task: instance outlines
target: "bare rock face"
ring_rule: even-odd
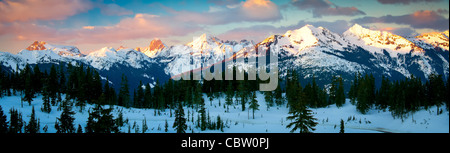
[[[166,47],[162,42],[160,39],[157,38],[151,41],[149,46],[148,47],[144,47],[142,48],[138,47],[134,50],[139,51],[145,54],[150,57],[154,57],[156,54],[157,53],[161,51]]]
[[[165,48],[165,46],[160,39],[155,39],[151,41],[149,48],[150,51],[161,50],[164,48]]]
[[[30,46],[25,49],[30,51],[34,50],[46,50],[46,47],[43,45],[47,44],[46,42],[42,41],[37,41],[33,42]]]

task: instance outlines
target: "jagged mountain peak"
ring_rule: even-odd
[[[350,41],[350,43],[354,45],[359,46],[373,53],[377,52],[382,54],[385,49],[392,57],[397,57],[397,54],[406,54],[412,52],[423,52],[422,48],[418,47],[411,41],[401,36],[391,33],[387,31],[381,31],[368,29],[361,26],[356,24],[350,28],[346,31],[343,34],[346,39]]]
[[[143,53],[149,57],[153,57],[159,52],[166,48],[166,45],[158,38],[154,38],[150,43],[148,47],[137,47],[135,50]]]
[[[54,52],[59,55],[66,56],[82,56],[82,55],[78,48],[74,46],[56,45],[50,44],[44,41],[34,41],[31,45],[26,48],[26,50],[31,51],[38,51],[49,50]]]
[[[449,39],[448,35],[449,31],[448,30],[443,32],[438,32],[424,33],[414,38],[412,38],[412,41],[419,45],[420,47],[428,49],[436,48],[440,48],[443,50],[449,51]]]
[[[125,47],[121,45],[121,46],[116,49],[117,50],[127,49],[127,47]]]
[[[43,45],[48,44],[44,41],[34,41],[31,45],[26,48],[26,50],[32,51],[35,50],[44,50],[47,48]]]
[[[191,47],[193,49],[202,51],[206,50],[210,50],[221,44],[222,44],[221,40],[216,37],[213,36],[205,33],[198,37],[193,37],[193,41],[187,44],[187,46]]]
[[[165,48],[166,47],[160,39],[156,38],[154,39],[150,42],[149,49],[151,51],[159,51]]]

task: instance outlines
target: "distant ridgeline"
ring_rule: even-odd
[[[27,63],[33,68],[36,64],[43,70],[49,70],[52,64],[67,65],[84,64],[85,68],[89,67],[96,70],[99,74],[102,82],[107,80],[118,93],[122,79],[122,73],[126,76],[130,87],[138,86],[141,80],[143,85],[155,86],[158,81],[161,85],[167,83],[172,74],[179,74],[207,67],[212,63],[221,63],[225,57],[233,57],[233,65],[240,71],[248,71],[254,63],[248,63],[250,58],[254,57],[258,51],[266,51],[278,54],[278,71],[281,79],[285,79],[288,70],[295,70],[299,75],[303,87],[314,79],[318,86],[322,88],[330,88],[333,76],[341,76],[345,89],[345,93],[349,91],[352,81],[357,73],[374,75],[375,85],[379,89],[383,76],[391,81],[403,80],[412,76],[419,78],[424,83],[432,73],[440,75],[446,80],[449,76],[449,44],[448,31],[421,34],[416,37],[404,37],[385,31],[371,30],[356,24],[343,33],[339,34],[322,27],[316,27],[309,25],[296,29],[290,30],[283,34],[271,36],[260,42],[255,42],[246,40],[236,41],[221,40],[216,37],[206,34],[197,37],[191,43],[168,46],[158,39],[152,40],[147,47],[122,47],[117,48],[107,47],[92,52],[86,55],[82,54],[76,46],[53,45],[42,41],[33,42],[30,46],[16,54],[12,54],[8,52],[0,52],[0,65],[4,71],[13,72],[24,69]],[[280,82],[282,87],[286,87],[284,82]]]

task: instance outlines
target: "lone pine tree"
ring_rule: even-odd
[[[293,115],[287,117],[287,120],[294,120],[285,127],[290,128],[292,128],[291,133],[295,132],[297,129],[301,133],[310,133],[316,129],[314,127],[319,123],[315,122],[317,119],[313,117],[312,112],[311,110],[307,109],[306,104],[305,106],[305,101],[303,100],[305,96],[304,92],[300,92],[298,97],[300,97],[298,102],[290,106],[293,108],[288,113]]]

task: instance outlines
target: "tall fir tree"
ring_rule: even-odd
[[[274,98],[273,98],[274,96],[273,91],[265,91],[263,92],[264,94],[264,98],[268,109],[269,108],[271,107],[274,106]]]
[[[337,77],[333,75],[332,77],[332,81],[331,86],[329,92],[329,100],[330,102],[328,103],[333,104],[337,103],[336,102],[337,96],[338,85],[338,81]]]
[[[252,109],[252,116],[254,120],[255,118],[255,116],[254,115],[256,110],[259,110],[259,105],[257,100],[255,99],[257,98],[256,93],[254,90],[252,93],[252,97],[250,101],[249,109]]]
[[[24,74],[26,75],[25,77],[24,94],[24,95],[21,100],[24,101],[28,102],[29,105],[31,105],[31,103],[35,97],[35,93],[32,85],[32,78],[31,74]]]
[[[0,106],[0,134],[3,134],[8,132],[8,123],[6,114],[4,113],[1,104]]]
[[[345,98],[346,100],[345,94],[343,81],[342,77],[338,77],[338,87],[336,95],[336,106],[338,107],[342,107],[345,103]]]
[[[9,112],[10,114],[10,119],[9,133],[22,133],[22,129],[24,124],[24,122],[22,118],[22,114],[17,110],[13,108],[11,108]]]
[[[242,111],[245,111],[246,108],[245,108],[247,100],[248,90],[246,87],[245,82],[246,81],[238,81],[238,91],[236,95],[238,98],[239,96],[239,100],[241,104],[241,107]]]
[[[187,125],[186,126],[186,121],[183,107],[181,103],[178,103],[178,107],[175,112],[175,120],[173,125],[173,129],[174,127],[176,131],[178,133],[186,133]]]
[[[344,123],[345,124],[343,120],[341,118],[340,125],[340,129],[339,133],[345,133],[345,128],[344,125],[345,127]]]
[[[85,132],[88,133],[118,133],[119,129],[116,121],[113,117],[112,113],[111,113],[113,109],[112,108],[104,109],[99,105],[95,105],[97,106],[91,111],[89,111],[89,115],[86,127],[85,128]]]
[[[450,77],[447,77],[446,88],[446,92],[444,93],[448,93],[444,95],[446,96],[445,97],[447,110],[449,110],[449,109],[450,101],[449,103],[450,99],[448,92],[449,94],[450,90],[450,86],[449,81],[450,83]]]
[[[49,113],[51,112],[50,95],[49,87],[48,82],[47,78],[46,80],[45,78],[43,82],[42,93],[42,97],[43,103],[41,109],[42,112]]]
[[[228,83],[226,93],[225,103],[227,106],[227,113],[229,110],[229,106],[233,104],[233,101],[234,91],[231,83]]]
[[[55,129],[58,131],[55,133],[73,133],[75,132],[74,121],[75,120],[74,116],[75,112],[73,110],[72,112],[72,107],[68,105],[64,105],[63,107],[63,111],[60,116],[60,117],[57,118],[57,122],[55,124]]]
[[[36,119],[34,105],[32,108],[32,112],[30,116],[30,119],[28,123],[25,127],[25,133],[39,133],[40,125],[39,119]]]
[[[33,91],[38,92],[40,92],[42,88],[42,74],[38,66],[39,65],[35,65],[34,69],[32,70],[34,71],[33,74],[32,79],[31,77]]]
[[[130,97],[128,84],[128,80],[126,76],[124,75],[126,74],[122,74],[121,86],[120,89],[118,97],[118,105],[121,106],[129,107]]]
[[[306,96],[304,92],[299,92],[298,94],[300,98],[298,102],[293,105],[291,105],[292,109],[290,109],[289,114],[291,114],[292,115],[287,117],[287,120],[294,120],[285,127],[290,128],[292,128],[291,133],[295,132],[295,131],[299,130],[300,133],[310,133],[315,130],[315,126],[319,123],[315,122],[317,119],[313,117],[312,113],[313,112],[306,107],[306,102],[303,97],[307,97]]]
[[[56,105],[56,101],[57,93],[59,90],[59,86],[57,72],[55,65],[52,65],[50,71],[48,83],[49,94],[50,96],[52,105],[54,106]]]

